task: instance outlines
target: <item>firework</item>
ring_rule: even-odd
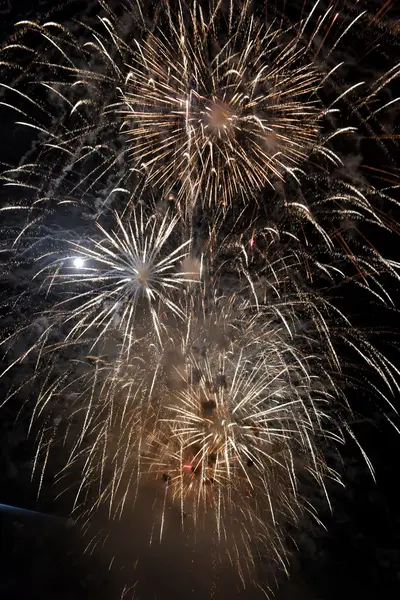
[[[194,273],[184,272],[185,259],[189,256],[190,239],[175,247],[169,252],[165,251],[178,220],[167,215],[162,219],[143,214],[143,210],[131,213],[129,222],[125,225],[118,214],[115,215],[116,228],[112,229],[110,233],[98,224],[102,240],[91,239],[86,245],[70,243],[73,255],[51,264],[50,285],[61,284],[68,292],[75,286],[89,288],[81,293],[71,292],[73,303],[78,306],[66,320],[75,319],[76,323],[71,331],[71,335],[78,338],[85,334],[89,329],[97,328],[101,330],[96,342],[114,323],[122,333],[124,345],[129,346],[129,340],[134,336],[136,311],[139,300],[144,299],[147,304],[153,325],[158,333],[161,325],[160,316],[167,308],[175,315],[179,315],[179,306],[168,296],[173,296],[180,286],[187,286],[190,282],[195,283]],[[65,311],[70,309],[68,300],[61,303]]]
[[[131,350],[130,360],[108,362],[97,356],[91,369],[87,363],[78,378],[76,369],[66,382],[65,375],[49,388],[46,383],[38,403],[38,410],[53,417],[61,398],[69,398],[59,414],[52,432],[53,439],[64,440],[71,453],[66,465],[82,471],[75,504],[89,516],[101,504],[108,503],[110,514],[116,516],[133,504],[141,488],[151,485],[157,495],[165,495],[159,530],[161,540],[167,507],[177,505],[183,524],[188,514],[199,529],[207,527],[210,534],[222,539],[229,538],[249,569],[253,562],[252,549],[258,540],[269,549],[271,560],[285,566],[284,525],[296,521],[304,508],[298,488],[302,475],[308,472],[324,490],[324,477],[330,474],[318,449],[318,438],[340,439],[323,426],[330,420],[330,407],[335,391],[327,386],[328,376],[310,349],[311,328],[294,342],[283,314],[293,308],[288,298],[279,318],[274,308],[260,315],[240,299],[218,302],[204,314],[200,296],[188,303],[188,318],[163,331],[162,346],[156,336],[139,340]],[[70,427],[71,415],[81,415],[77,427]],[[239,516],[243,524],[232,533],[232,524]]]
[[[3,103],[9,110],[14,108],[29,137],[37,135],[41,143],[28,150],[23,164],[3,174],[8,184],[27,187],[36,199],[35,207],[60,202],[74,202],[97,214],[109,208],[115,201],[115,190],[161,188],[163,196],[177,201],[183,213],[190,212],[198,201],[204,205],[227,206],[234,201],[246,204],[266,188],[280,188],[280,181],[303,182],[304,175],[343,167],[343,160],[334,143],[342,138],[357,140],[356,127],[340,126],[340,113],[346,121],[349,111],[358,127],[372,134],[375,115],[382,116],[395,99],[370,110],[384,90],[398,75],[398,67],[392,68],[379,79],[343,87],[339,66],[331,55],[358,24],[364,13],[359,14],[349,23],[331,8],[321,15],[313,28],[311,16],[319,10],[318,1],[307,18],[292,26],[278,16],[265,28],[247,1],[239,11],[231,1],[227,14],[219,3],[203,11],[197,2],[169,4],[157,14],[157,19],[149,31],[132,9],[120,18],[108,9],[99,31],[82,22],[69,30],[53,21],[42,24],[21,22],[18,41],[2,49],[7,70],[3,90],[10,97]],[[21,77],[21,53],[27,49],[20,39],[31,34],[38,40],[31,53],[32,57]],[[135,22],[133,30],[129,28],[129,41],[121,21]],[[331,51],[324,53],[320,41],[330,39]],[[132,170],[125,170],[126,161],[130,162]],[[132,31],[138,34],[133,44]]]
[[[6,371],[17,372],[6,399],[25,393],[34,378],[36,394],[30,427],[38,430],[38,452],[34,463],[41,483],[53,455],[63,456],[58,477],[74,490],[74,508],[86,521],[103,505],[114,518],[133,508],[142,489],[148,489],[160,499],[159,539],[171,507],[177,507],[183,529],[189,521],[221,545],[224,539],[244,582],[242,558],[252,574],[255,552],[266,547],[271,561],[287,568],[286,529],[308,511],[317,519],[317,509],[304,496],[304,481],[321,490],[329,503],[326,479],[340,479],[323,458],[327,446],[341,444],[349,432],[347,389],[356,383],[353,363],[365,365],[365,379],[356,385],[389,401],[398,388],[398,371],[342,309],[337,292],[353,282],[382,305],[394,305],[382,274],[398,278],[399,265],[368,240],[369,229],[392,235],[398,226],[385,207],[396,207],[393,172],[382,173],[391,187],[378,189],[343,174],[343,154],[335,143],[356,128],[341,123],[339,106],[376,139],[372,123],[393,101],[379,103],[380,94],[399,74],[398,66],[371,83],[342,84],[332,54],[363,15],[342,22],[332,7],[320,14],[317,2],[309,15],[294,25],[277,18],[264,25],[247,1],[239,8],[231,1],[226,12],[220,1],[203,10],[197,2],[166,2],[148,25],[139,4],[122,19],[108,8],[98,30],[85,22],[67,28],[56,23],[22,23],[21,38],[36,36],[37,47],[12,42],[2,51],[8,60],[3,88],[12,99],[4,106],[17,112],[34,138],[18,166],[8,166],[2,176],[8,189],[23,188],[23,201],[7,202],[1,212],[8,218],[5,230],[9,277],[28,266],[35,274],[9,304],[25,313],[5,336]],[[34,364],[27,377],[22,369],[29,357]],[[31,57],[17,60],[22,51]]]
[[[32,351],[36,352],[39,347],[80,346],[87,352],[91,353],[105,347],[111,337],[118,346],[118,353],[130,355],[130,346],[142,336],[141,331],[152,327],[159,337],[164,318],[184,316],[178,304],[179,293],[184,295],[191,285],[198,283],[199,270],[195,262],[189,260],[190,239],[180,243],[177,230],[178,218],[167,214],[162,218],[138,208],[132,211],[128,221],[116,213],[109,231],[96,221],[98,235],[79,242],[67,238],[61,243],[57,242],[57,250],[38,256],[36,263],[35,288],[44,298],[52,298],[40,309],[39,320],[46,324],[39,329],[40,334],[25,357]],[[54,335],[60,327],[67,332],[57,343],[54,339]]]
[[[255,279],[250,276],[260,257],[246,254],[244,263],[232,256],[230,276],[242,293],[219,297],[200,285],[195,293],[182,295],[178,313],[171,309],[162,329],[144,330],[142,339],[132,335],[129,351],[117,351],[116,358],[98,354],[85,357],[68,373],[44,381],[35,414],[46,415],[46,430],[41,434],[68,449],[67,470],[80,473],[74,506],[88,518],[102,505],[108,505],[109,514],[116,517],[135,504],[140,489],[149,488],[163,500],[158,524],[160,540],[169,507],[177,506],[184,528],[187,516],[201,529],[220,540],[231,540],[233,554],[242,557],[247,570],[254,568],[254,546],[267,547],[271,561],[286,568],[285,526],[298,520],[305,510],[315,514],[315,509],[302,498],[302,481],[308,477],[327,495],[325,480],[339,476],[326,466],[321,448],[343,442],[348,410],[344,386],[336,382],[344,377],[335,345],[341,340],[353,347],[384,380],[394,382],[395,368],[357,332],[353,330],[347,318],[320,296],[307,293],[292,280],[300,261],[286,252],[264,266],[263,276]],[[76,426],[70,426],[72,416],[79,417]],[[211,290],[220,288],[214,277]],[[229,272],[227,261],[217,260]],[[237,247],[237,256],[243,255],[243,247]],[[53,360],[55,374],[60,359]],[[335,317],[335,328],[330,325],[332,313]],[[140,330],[136,321],[133,330]]]
[[[178,180],[182,198],[193,203],[199,198],[205,203],[229,204],[234,197],[245,199],[270,183],[274,177],[283,177],[307,157],[316,147],[325,110],[314,95],[319,79],[317,69],[306,60],[305,50],[296,37],[288,43],[282,31],[258,26],[255,18],[247,16],[248,6],[244,7],[237,23],[229,25],[224,41],[218,33],[218,8],[205,23],[199,8],[195,6],[189,15],[180,7],[178,19],[170,13],[167,31],[158,30],[138,46],[126,78],[123,114],[131,158],[149,171],[149,182],[172,188]]]

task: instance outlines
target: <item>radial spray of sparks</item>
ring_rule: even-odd
[[[37,351],[42,345],[46,346],[54,333],[61,325],[67,326],[68,330],[62,342],[66,346],[80,344],[89,352],[100,348],[110,336],[115,340],[119,340],[118,353],[125,354],[129,357],[131,344],[140,336],[140,322],[142,329],[153,328],[159,338],[163,317],[168,318],[167,313],[178,317],[183,315],[177,301],[186,291],[190,285],[198,282],[198,272],[188,270],[193,264],[185,258],[189,258],[190,239],[180,243],[177,230],[178,219],[167,213],[163,218],[136,208],[131,212],[129,222],[116,213],[109,231],[97,222],[98,234],[79,243],[66,239],[56,251],[39,256],[37,262],[38,268],[33,280],[38,282],[36,288],[58,299],[45,310],[40,311],[39,319],[45,317],[48,323],[31,348],[24,356]],[[25,328],[15,335],[24,334]],[[10,342],[13,336],[5,341]]]
[[[173,187],[179,181],[182,198],[196,200],[199,196],[204,203],[228,204],[236,197],[247,201],[248,196],[270,184],[274,177],[282,177],[295,166],[305,160],[317,145],[321,121],[326,112],[315,94],[320,77],[314,65],[308,61],[304,44],[296,37],[287,43],[284,32],[271,25],[266,31],[253,17],[247,17],[245,6],[238,22],[229,29],[222,43],[212,14],[209,23],[205,22],[195,6],[190,15],[185,15],[181,6],[177,22],[174,15],[169,15],[167,31],[159,29],[139,45],[126,79],[124,102],[126,108],[123,114],[128,131],[131,158],[150,171],[149,181],[157,185]],[[184,18],[192,20],[187,24]]]
[[[68,288],[78,284],[87,286],[89,290],[73,295],[73,301],[77,306],[72,314],[76,322],[70,333],[74,338],[80,329],[79,336],[83,335],[90,329],[96,327],[101,329],[100,337],[105,333],[116,318],[119,322],[118,327],[123,333],[124,345],[128,346],[133,333],[138,302],[143,298],[147,303],[153,325],[159,336],[160,322],[159,316],[166,308],[178,316],[180,311],[176,303],[171,298],[179,287],[195,281],[192,274],[183,270],[184,259],[188,256],[188,248],[191,243],[190,239],[175,247],[168,254],[165,250],[178,219],[167,214],[162,220],[138,210],[133,212],[128,223],[124,224],[119,215],[115,214],[116,228],[109,233],[99,224],[102,240],[91,239],[86,245],[71,243],[75,255],[72,273],[62,274],[57,263],[52,263],[51,268],[57,267],[57,275],[50,275],[51,286],[56,282]],[[60,261],[63,266],[71,259],[63,257]],[[68,310],[68,300],[61,305]],[[76,271],[77,259],[81,268]]]
[[[59,199],[76,202],[76,193],[80,193],[80,201],[96,197],[96,205],[106,206],[113,201],[107,193],[112,179],[114,188],[137,186],[141,182],[160,188],[166,196],[176,197],[184,214],[198,201],[207,206],[239,202],[246,204],[266,187],[274,188],[282,181],[300,177],[299,166],[307,171],[316,161],[324,171],[343,165],[334,145],[337,137],[350,135],[356,128],[338,123],[340,108],[349,103],[359,122],[370,130],[375,116],[394,103],[396,99],[370,110],[383,88],[399,75],[397,66],[372,83],[359,82],[344,88],[340,76],[341,65],[332,60],[333,49],[339,48],[364,14],[360,13],[350,22],[340,22],[331,5],[312,28],[311,17],[318,7],[318,1],[308,17],[293,25],[287,24],[287,19],[276,17],[266,28],[252,11],[251,3],[247,1],[237,10],[232,1],[227,15],[220,2],[204,11],[197,2],[178,2],[166,3],[150,30],[135,20],[135,42],[121,26],[121,18],[108,9],[99,32],[81,22],[71,30],[53,21],[42,24],[21,21],[19,38],[34,35],[42,51],[31,47],[31,60],[22,79],[19,61],[28,46],[21,42],[8,45],[2,50],[7,70],[3,90],[11,98],[2,104],[16,111],[19,125],[41,137],[40,150],[28,151],[24,164],[3,174],[9,185],[24,185],[37,196],[41,204]],[[325,55],[321,50],[320,37],[330,40],[334,47]],[[121,165],[130,160],[133,169],[127,172]],[[20,81],[30,78],[29,91]],[[127,11],[122,21],[134,16]]]

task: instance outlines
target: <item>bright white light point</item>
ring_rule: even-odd
[[[79,269],[83,268],[85,263],[84,259],[80,257],[77,257],[73,259],[73,266],[78,269]]]

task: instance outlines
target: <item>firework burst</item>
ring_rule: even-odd
[[[271,561],[286,567],[284,540],[285,524],[295,523],[304,509],[299,484],[306,473],[325,490],[324,477],[337,477],[326,465],[319,448],[322,439],[338,442],[342,436],[329,428],[333,399],[339,395],[327,371],[328,362],[317,358],[311,351],[311,328],[304,336],[289,328],[289,314],[294,307],[288,298],[278,318],[275,308],[260,315],[251,304],[233,298],[210,304],[205,314],[201,295],[188,302],[188,318],[162,330],[162,345],[155,335],[138,340],[131,350],[132,359],[108,362],[100,357],[90,357],[80,370],[58,379],[55,385],[44,385],[37,410],[53,418],[62,398],[68,399],[57,417],[51,437],[71,450],[66,466],[73,470],[81,469],[80,485],[76,489],[76,507],[88,517],[102,504],[108,504],[111,515],[117,516],[134,503],[141,488],[150,486],[164,499],[159,529],[160,539],[170,506],[178,507],[183,527],[188,516],[198,530],[205,528],[220,540],[232,539],[232,553],[240,556],[249,570],[253,564],[253,552],[258,543],[269,548]],[[80,415],[79,425],[70,428],[71,415]],[[96,365],[88,369],[87,362],[94,359]]]
[[[180,287],[196,282],[193,278],[195,273],[184,272],[185,259],[189,256],[190,239],[177,246],[173,246],[169,253],[166,249],[179,219],[166,215],[162,220],[154,216],[144,215],[142,210],[133,212],[128,222],[124,223],[119,214],[115,215],[115,226],[109,233],[98,223],[102,240],[91,239],[85,244],[70,243],[73,255],[51,264],[50,283],[64,285],[67,292],[75,286],[86,286],[89,290],[71,294],[76,307],[71,317],[77,321],[71,331],[73,337],[85,335],[89,329],[98,328],[102,331],[96,341],[115,323],[123,334],[124,344],[128,347],[135,329],[136,309],[139,301],[145,299],[153,325],[158,334],[161,325],[160,316],[167,309],[176,315],[180,315],[180,309],[172,297]],[[70,308],[67,300],[60,304],[66,311]],[[65,264],[70,273],[62,273]],[[72,262],[72,268],[67,264]]]
[[[199,8],[195,6],[189,16],[180,5],[178,20],[170,13],[167,32],[159,29],[138,46],[126,80],[123,115],[128,136],[131,158],[149,171],[149,182],[172,188],[178,180],[182,197],[193,202],[200,197],[203,203],[228,205],[234,197],[247,200],[249,196],[271,183],[273,177],[283,177],[317,148],[322,118],[327,114],[315,94],[320,78],[315,66],[307,61],[306,50],[296,37],[288,42],[286,33],[272,26],[265,31],[253,17],[247,17],[248,6],[244,7],[237,24],[230,23],[225,42],[221,42],[216,21],[222,19],[217,9],[206,24]]]
[[[245,205],[267,187],[272,189],[289,180],[303,181],[304,176],[317,168],[320,173],[343,167],[343,160],[335,145],[337,139],[352,137],[357,127],[341,126],[340,113],[354,115],[354,122],[382,145],[380,132],[374,137],[373,125],[376,115],[382,116],[397,99],[384,103],[377,102],[384,90],[399,74],[398,66],[393,68],[376,80],[345,86],[340,78],[340,66],[332,58],[333,49],[340,49],[343,40],[364,17],[361,12],[350,22],[330,8],[319,16],[313,28],[311,16],[318,11],[318,1],[308,17],[292,26],[277,16],[266,28],[254,14],[249,0],[239,10],[232,1],[226,13],[220,2],[204,11],[197,2],[184,3],[179,1],[173,6],[167,3],[149,29],[132,8],[121,19],[105,5],[107,13],[96,30],[82,22],[69,29],[53,21],[42,24],[21,22],[18,41],[3,48],[5,75],[3,87],[7,110],[15,110],[29,137],[36,135],[40,143],[27,150],[24,163],[4,173],[6,184],[25,187],[35,196],[35,207],[61,201],[77,203],[100,213],[115,201],[111,190],[160,187],[166,196],[177,200],[184,215],[198,201],[205,206],[230,204],[239,200]],[[26,53],[27,46],[20,41],[26,35],[38,38],[38,45],[30,49],[31,60],[21,76],[21,53]],[[122,22],[135,21],[136,40],[131,42],[132,32],[129,28],[129,44]],[[332,50],[324,53],[321,39],[331,40]],[[124,167],[127,161],[132,165],[130,171]]]

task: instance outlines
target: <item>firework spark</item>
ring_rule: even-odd
[[[123,219],[117,212],[114,216],[114,224],[108,232],[100,223],[96,223],[99,234],[80,243],[66,239],[62,248],[39,257],[37,261],[38,267],[34,280],[39,282],[39,290],[57,299],[53,304],[49,303],[49,310],[41,313],[40,318],[46,317],[47,325],[30,350],[49,344],[54,331],[61,326],[69,328],[62,344],[71,345],[83,344],[89,354],[102,346],[110,336],[115,340],[120,340],[117,351],[129,357],[131,344],[140,336],[139,328],[153,327],[158,337],[163,326],[163,319],[184,316],[177,300],[193,283],[198,283],[199,277],[198,265],[189,260],[190,239],[180,243],[177,230],[178,218],[167,214],[162,218],[146,213],[140,208],[131,212],[129,221]]]
[[[102,337],[113,324],[123,333],[124,346],[129,347],[129,341],[133,335],[138,302],[142,299],[146,301],[154,327],[158,334],[161,326],[160,316],[166,309],[176,315],[181,314],[178,305],[170,297],[181,287],[197,281],[193,278],[196,273],[183,272],[183,267],[189,255],[190,239],[166,252],[166,248],[179,219],[167,215],[162,219],[146,215],[141,210],[132,212],[129,222],[125,224],[119,215],[115,215],[116,226],[110,233],[98,224],[102,240],[91,239],[86,245],[74,243],[70,244],[75,257],[64,257],[50,266],[51,270],[57,269],[50,276],[51,285],[59,284],[65,287],[67,293],[75,286],[88,287],[88,291],[72,294],[73,302],[77,305],[70,318],[76,321],[69,334],[78,339],[94,328],[101,328],[97,341]],[[68,274],[62,272],[71,260],[74,268]],[[70,308],[68,300],[60,304],[67,312]]]
[[[322,449],[329,445],[343,443],[349,411],[343,386],[336,382],[344,377],[335,342],[341,338],[350,346],[392,387],[396,370],[357,332],[353,330],[347,318],[320,296],[307,293],[290,281],[298,266],[286,255],[271,262],[268,275],[257,281],[250,278],[252,259],[247,255],[247,274],[242,263],[236,272],[236,287],[242,288],[242,294],[216,298],[204,289],[182,298],[179,319],[174,312],[158,334],[154,331],[132,341],[129,356],[119,351],[117,360],[101,356],[87,357],[80,368],[43,385],[37,409],[40,413],[53,415],[62,398],[69,398],[51,436],[70,449],[67,464],[71,470],[81,469],[75,504],[89,518],[100,505],[107,503],[110,515],[117,516],[134,503],[141,488],[150,486],[163,500],[159,533],[161,540],[168,507],[177,506],[184,525],[189,514],[198,529],[207,526],[218,539],[231,539],[236,554],[242,557],[248,570],[253,564],[254,543],[268,548],[272,561],[286,568],[285,527],[297,521],[306,509],[314,516],[316,510],[302,499],[302,483],[307,477],[327,495],[325,480],[339,476],[326,466]],[[80,414],[79,425],[70,429],[71,415]],[[233,534],[232,523],[237,521],[240,512],[242,527]],[[335,328],[330,325],[332,312],[335,316]]]
[[[307,61],[306,49],[296,36],[288,43],[284,32],[272,26],[265,31],[252,16],[247,19],[248,6],[244,7],[238,22],[230,25],[224,43],[217,31],[218,10],[210,15],[209,22],[204,22],[202,12],[196,6],[188,16],[180,6],[178,20],[170,13],[167,31],[159,29],[139,45],[126,78],[123,115],[128,136],[131,158],[149,171],[149,181],[156,185],[171,187],[179,180],[182,197],[193,202],[200,197],[204,203],[229,204],[234,197],[247,201],[249,196],[271,183],[273,176],[282,178],[317,148],[322,119],[327,113],[315,94],[320,78],[316,67]]]
[[[10,99],[3,104],[11,111],[14,107],[29,136],[38,135],[41,146],[28,151],[23,165],[4,173],[8,185],[25,185],[36,197],[36,203],[77,202],[100,212],[113,203],[111,190],[141,186],[162,188],[163,194],[176,198],[184,214],[199,200],[203,205],[227,205],[237,201],[246,204],[266,187],[276,188],[280,181],[302,180],[305,174],[318,168],[319,173],[344,166],[335,144],[337,138],[352,137],[358,126],[374,137],[373,120],[394,103],[395,99],[370,109],[382,92],[400,73],[397,65],[375,81],[357,83],[344,88],[340,76],[340,65],[332,61],[332,54],[359,23],[364,13],[359,13],[350,23],[330,8],[320,16],[313,29],[311,16],[318,8],[318,1],[308,17],[292,26],[278,17],[266,28],[254,14],[248,0],[238,11],[232,1],[227,15],[220,2],[203,12],[197,2],[184,3],[179,0],[173,8],[168,4],[158,13],[156,22],[150,31],[136,18],[137,40],[129,43],[120,19],[109,10],[101,22],[103,29],[98,31],[82,23],[71,30],[52,21],[44,24],[21,22],[21,36],[34,34],[43,48],[38,55],[34,52],[26,74],[34,91],[28,94],[25,86],[19,85],[21,75],[12,72],[20,66],[21,51],[26,52],[26,44],[13,43],[3,49],[4,59],[12,85],[2,84]],[[348,105],[357,127],[340,125],[340,112],[347,121]],[[323,53],[320,39],[331,41],[331,51]],[[128,159],[133,169],[128,171],[123,166]],[[133,20],[133,9],[123,17]],[[80,43],[82,36],[89,41]]]
[[[176,504],[183,520],[189,514],[200,530],[213,516],[212,530],[219,539],[230,538],[249,569],[253,562],[252,549],[258,540],[270,549],[272,561],[285,566],[284,525],[296,521],[304,508],[298,488],[303,473],[308,473],[324,489],[324,476],[335,476],[325,465],[318,446],[321,437],[339,442],[340,437],[323,426],[330,421],[330,407],[336,391],[327,385],[328,376],[324,369],[315,369],[319,360],[310,351],[310,329],[302,339],[302,353],[299,339],[294,342],[286,320],[278,320],[275,308],[267,314],[255,313],[251,305],[240,300],[218,303],[204,314],[200,294],[194,302],[190,301],[189,320],[178,320],[170,330],[163,329],[162,346],[157,337],[138,340],[132,353],[133,359],[109,363],[97,357],[94,368],[83,368],[79,377],[73,372],[66,383],[65,375],[50,388],[45,384],[37,409],[51,415],[62,398],[70,398],[56,423],[57,436],[53,431],[53,439],[70,439],[68,466],[82,469],[75,506],[84,506],[88,516],[101,504],[108,503],[110,514],[117,515],[134,502],[142,486],[152,485],[159,495],[166,488],[160,530],[161,539],[167,507]],[[70,415],[82,414],[78,428],[69,429]],[[241,514],[242,525],[232,538],[231,525]],[[293,308],[289,300],[282,313]],[[247,550],[238,551],[247,539]],[[89,490],[90,504],[84,499]],[[155,365],[149,369],[149,358]]]

